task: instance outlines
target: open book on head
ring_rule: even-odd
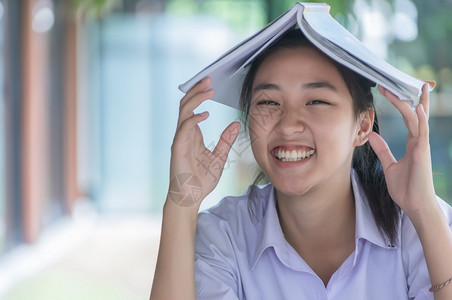
[[[297,25],[310,42],[329,57],[372,81],[388,89],[400,99],[408,101],[413,105],[421,94],[421,90],[425,82],[415,78],[397,69],[374,54],[329,14],[330,6],[322,3],[306,3],[298,2],[292,8],[258,32],[245,40],[226,53],[186,82],[178,86],[181,91],[186,92],[203,78],[208,76],[212,78],[212,88],[216,91],[213,100],[235,108],[240,109],[239,102],[242,84],[250,63],[265,49],[269,46],[288,30]]]

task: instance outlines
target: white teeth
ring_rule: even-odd
[[[298,161],[302,160],[311,156],[315,153],[315,150],[306,151],[294,150],[290,151],[286,151],[279,149],[278,149],[277,153],[275,153],[276,158],[277,158],[282,161]]]
[[[306,158],[307,154],[305,150],[303,153],[300,153],[300,157],[303,159]]]

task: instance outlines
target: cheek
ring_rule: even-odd
[[[248,122],[248,126],[251,144],[256,143],[262,142],[262,140],[266,140],[266,139],[272,130],[273,126],[275,125],[271,122],[273,122],[273,119],[268,118],[268,117],[256,114],[250,115],[252,114],[250,114]]]
[[[267,144],[268,136],[271,130],[268,123],[265,125],[257,120],[251,120],[251,117],[249,120],[249,134],[251,149],[254,157],[256,161],[261,168],[265,165],[268,158]]]
[[[253,130],[257,132],[261,131],[265,132],[270,130],[274,125],[282,116],[283,113],[281,109],[271,107],[267,106],[257,106],[259,107],[254,107],[250,109],[249,118],[249,126],[250,130]]]
[[[251,122],[250,121],[249,128],[249,134],[251,149],[257,161],[259,157],[266,153],[266,145],[264,137],[263,139],[264,133],[263,129],[256,128],[252,126]]]
[[[356,129],[353,123],[347,122],[341,121],[343,122],[324,122],[323,124],[313,128],[314,134],[317,138],[316,137],[316,142],[319,146],[323,145],[322,149],[323,148],[329,151],[340,152],[342,148],[347,151],[355,144]]]

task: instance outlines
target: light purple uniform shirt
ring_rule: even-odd
[[[265,299],[276,300],[285,299],[310,300],[325,299],[350,300],[357,299],[374,300],[433,299],[433,294],[428,291],[431,285],[422,247],[416,232],[408,217],[402,213],[396,244],[391,245],[375,224],[368,202],[352,171],[352,183],[356,206],[356,246],[354,251],[332,276],[326,288],[321,280],[285,239],[278,219],[273,186],[269,184],[258,189],[259,200],[254,210],[258,220],[251,216],[248,207],[248,193],[237,197],[227,197],[214,207],[200,213],[198,219],[195,247],[195,274],[198,299]],[[438,198],[451,226],[452,210],[448,204]]]

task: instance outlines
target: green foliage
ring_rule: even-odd
[[[347,25],[347,16],[351,14],[352,16],[354,13],[353,6],[356,0],[306,0],[302,2],[322,3],[326,3],[330,5],[330,11],[331,15],[344,25]],[[266,4],[267,14],[267,18],[269,22],[273,20],[286,11],[292,7],[296,1],[290,0],[262,0]],[[385,0],[392,5],[395,0]],[[367,0],[365,1],[371,2],[371,0]]]
[[[184,14],[182,15],[194,14],[196,13],[198,9],[198,5],[195,1],[191,0],[169,0],[168,3],[167,8],[167,12],[169,12],[175,14]]]
[[[171,0],[167,2],[166,13],[172,14],[185,15],[204,14],[202,15],[211,16],[220,20],[227,24],[239,35],[243,34],[248,36],[250,31],[254,31],[258,28],[266,24],[265,14],[260,0],[235,1],[225,0],[211,0],[207,1],[185,0]]]
[[[446,172],[442,172],[440,173],[436,171],[433,177],[435,189],[436,194],[443,199],[448,200],[449,204],[451,204],[451,200],[449,199],[448,198],[448,187],[450,179]]]
[[[231,26],[235,32],[240,34],[244,32],[248,35],[247,29],[257,25],[265,24],[265,21],[263,17],[264,13],[260,4],[259,1],[248,1],[244,2],[238,1],[233,2],[221,0],[213,0],[204,2],[201,8],[202,12],[209,15],[212,15],[221,19]]]
[[[350,11],[353,4],[354,0],[340,0],[342,1],[334,0],[309,0],[304,2],[322,3],[326,3],[330,5],[331,9],[331,14],[334,16],[338,14],[346,15]],[[283,0],[279,1],[269,0],[265,0],[269,13],[270,20],[274,19],[294,5],[295,1],[291,0]]]
[[[109,12],[117,5],[122,1],[120,0],[71,0],[67,2],[69,12],[75,15],[81,15],[87,17],[94,17],[98,18]]]
[[[430,1],[412,0],[417,7],[418,15],[418,28],[419,36],[416,40],[409,42],[401,42],[395,41],[391,46],[395,53],[402,55],[412,62],[417,70],[423,70],[428,66],[440,77],[434,78],[422,77],[426,74],[417,74],[418,77],[425,79],[436,79],[438,82],[437,91],[441,91],[445,88],[450,88],[451,83],[449,74],[452,67],[452,38],[452,3],[447,1]]]

